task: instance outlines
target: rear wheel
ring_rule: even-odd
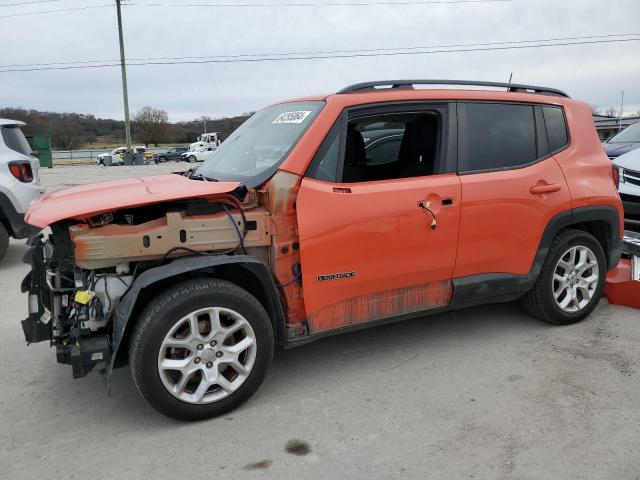
[[[559,234],[552,244],[539,276],[532,290],[523,297],[523,304],[529,313],[539,318],[554,324],[568,324],[580,321],[592,313],[602,295],[607,268],[606,258],[602,247],[595,237],[585,231],[569,229]]]
[[[9,236],[4,224],[0,223],[0,261],[2,261],[7,251],[9,243]]]
[[[195,156],[191,155],[188,157],[188,161],[191,163],[195,163],[197,160]]]
[[[134,330],[130,347],[130,363],[134,381],[142,396],[158,411],[168,416],[183,420],[199,420],[219,415],[234,409],[249,398],[262,383],[272,359],[274,344],[273,332],[268,315],[260,303],[249,293],[232,283],[215,279],[196,279],[179,284],[156,297],[143,312]]]

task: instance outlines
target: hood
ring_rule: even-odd
[[[611,157],[616,157],[624,154],[635,149],[640,148],[640,143],[605,143],[603,144],[606,154]]]
[[[613,160],[613,165],[626,169],[632,170],[640,172],[640,149],[636,149],[632,151],[618,157]]]
[[[90,184],[56,191],[42,196],[31,205],[25,217],[26,223],[42,229],[56,222],[67,219],[82,220],[103,213],[119,209],[136,207],[156,203],[194,198],[204,198],[231,192],[240,186],[240,182],[209,182],[189,179],[184,176],[176,174],[151,176]]]

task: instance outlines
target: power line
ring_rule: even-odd
[[[363,1],[304,3],[303,2],[289,3],[203,3],[199,4],[195,3],[191,4],[169,3],[131,3],[123,4],[123,6],[166,7],[209,7],[220,8],[253,7],[257,8],[262,7],[276,8],[281,7],[320,7],[353,6],[357,7],[364,6],[385,6],[396,5],[409,6],[413,5],[418,6],[456,4],[475,4],[498,3],[507,3],[513,0],[401,0],[399,1]],[[112,5],[95,5],[62,9],[28,12],[4,15],[0,15],[0,19],[36,15],[55,13],[63,13],[82,10],[107,7]],[[61,1],[62,0],[37,0],[29,2],[22,2],[0,5],[1,6],[13,6],[28,5]]]
[[[173,3],[128,3],[127,6],[170,7],[207,7],[224,8],[247,7],[313,7],[336,6],[379,6],[400,5],[404,6],[413,5],[459,4],[502,3],[510,2],[513,0],[408,0],[401,0],[397,1],[374,1],[322,2],[268,3],[195,3],[191,4]]]
[[[168,65],[199,64],[209,64],[270,62],[327,59],[397,56],[422,55],[444,53],[451,53],[510,50],[578,45],[615,43],[640,41],[640,37],[636,38],[581,41],[527,45],[494,46],[492,47],[447,49],[423,51],[358,53],[351,54],[297,56],[281,57],[247,58],[226,59],[222,58],[203,60],[159,61],[149,61],[128,63],[129,66]],[[120,63],[105,63],[93,65],[51,66],[32,68],[8,69],[0,70],[0,73],[57,70],[87,69],[120,66]]]
[[[113,7],[113,4],[103,4],[101,5],[94,5],[62,9],[50,10],[39,11],[20,13],[4,15],[0,15],[0,19],[5,18],[21,17],[23,16],[38,15],[54,13],[60,13],[92,9],[109,7]]]
[[[64,0],[33,0],[33,1],[14,3],[6,3],[0,4],[0,7],[11,6],[18,6],[29,5],[45,3],[50,3],[62,1]]]
[[[311,51],[305,52],[279,52],[247,54],[216,55],[196,56],[162,57],[129,58],[128,61],[150,61],[204,59],[218,59],[252,57],[271,57],[309,55],[324,55],[348,53],[357,53],[414,50],[420,50],[440,48],[477,47],[497,45],[503,45],[562,41],[595,39],[621,37],[640,36],[640,33],[626,33],[624,34],[608,34],[568,37],[560,37],[540,39],[494,42],[430,45],[403,47],[394,47],[363,49]],[[86,60],[58,62],[29,63],[0,65],[0,68],[51,66],[116,62],[119,59],[103,59],[101,60]]]

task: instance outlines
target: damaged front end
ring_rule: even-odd
[[[57,226],[54,233],[45,239],[42,233],[29,240],[29,249],[24,259],[31,267],[31,271],[22,282],[22,292],[28,292],[29,304],[29,316],[21,323],[28,344],[47,341],[56,348],[57,362],[72,365],[74,378],[82,377],[96,368],[105,368],[111,358],[111,352],[106,320],[112,312],[113,306],[109,301],[110,296],[119,297],[132,281],[132,276],[117,273],[115,269],[111,272],[88,271],[75,267],[64,246],[64,232]]]
[[[34,236],[28,242],[29,249],[24,258],[32,269],[22,282],[22,291],[29,294],[29,316],[21,322],[27,344],[47,341],[55,348],[58,363],[72,365],[74,379],[96,370],[104,370],[110,365],[121,337],[114,338],[114,321],[117,307],[141,274],[172,262],[177,257],[206,255],[217,256],[249,255],[267,265],[269,261],[272,232],[269,211],[261,205],[256,191],[239,187],[231,192],[204,198],[192,198],[120,209],[101,213],[82,219],[63,219],[50,225],[51,233]]]

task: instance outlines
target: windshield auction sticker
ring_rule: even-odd
[[[289,112],[283,112],[271,123],[276,124],[300,124],[313,112],[309,111],[293,111]]]

